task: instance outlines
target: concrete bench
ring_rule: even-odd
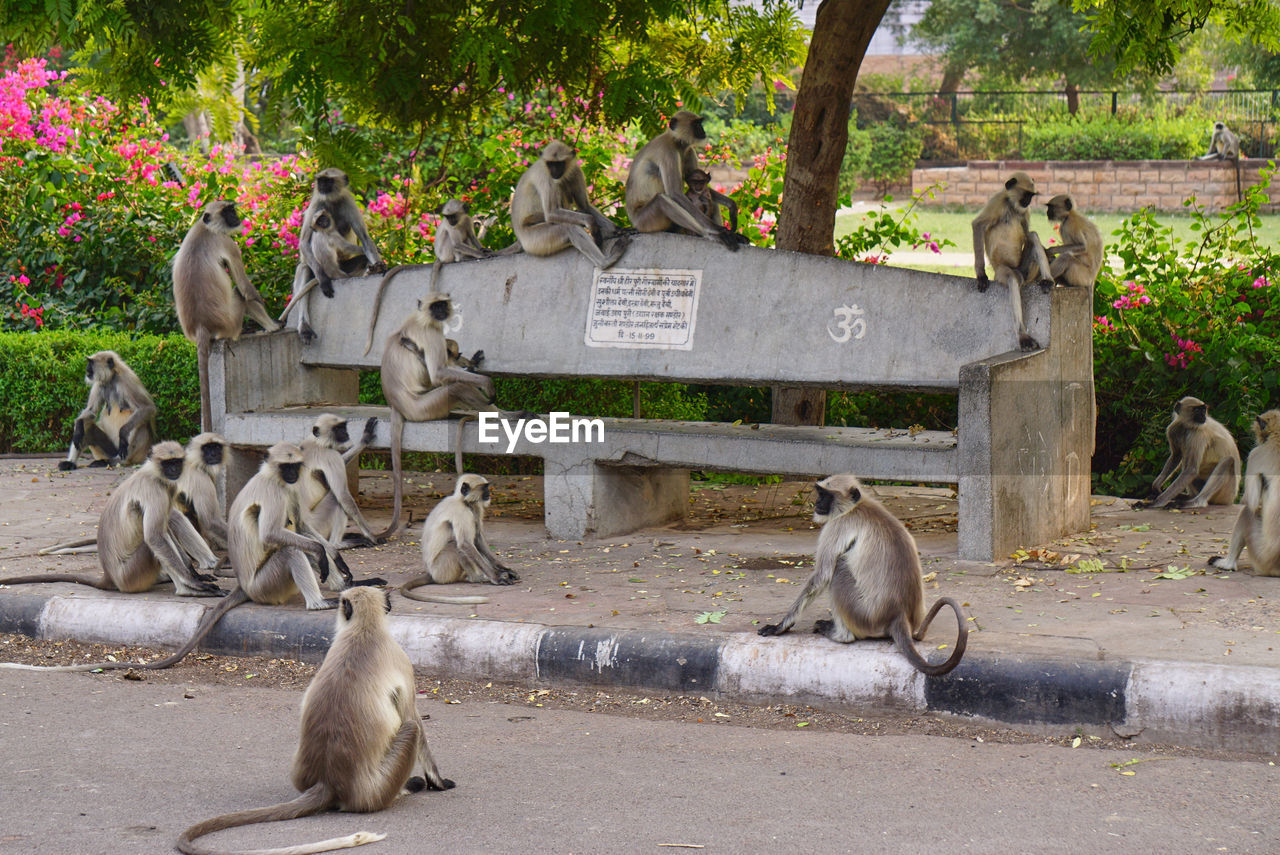
[[[557,444],[520,439],[481,443],[481,424],[448,420],[406,425],[405,449],[446,453],[460,440],[465,453],[532,455],[544,459],[546,527],[554,537],[610,536],[679,519],[686,513],[689,469],[814,476],[849,470],[864,478],[959,485],[959,551],[964,559],[987,560],[1088,527],[1093,419],[1090,295],[1075,289],[1025,290],[1027,328],[1047,349],[1018,353],[1007,293],[999,285],[979,295],[969,279],[748,247],[733,253],[702,239],[664,234],[637,237],[615,269],[599,272],[572,250],[549,259],[520,255],[447,265],[439,282],[459,308],[459,324],[449,332],[465,354],[484,349],[484,371],[493,375],[553,378],[585,377],[749,386],[805,386],[829,389],[915,389],[959,394],[958,432],[700,423],[639,419],[602,419],[603,441]],[[426,291],[429,270],[402,273],[387,289],[372,351],[362,354],[377,277],[339,282],[333,299],[314,296],[310,311],[320,340],[305,348],[291,330],[216,346],[210,365],[215,427],[236,447],[260,449],[279,441],[299,441],[319,412],[383,416],[374,447],[388,447],[388,408],[357,406],[358,371],[379,368],[382,344]],[[247,462],[230,473],[229,491],[252,473]]]

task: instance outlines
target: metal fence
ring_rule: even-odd
[[[1045,120],[1062,120],[1071,116],[1070,100],[1076,101],[1075,117],[1084,120],[1106,117],[1137,118],[1155,115],[1179,116],[1189,113],[1224,121],[1240,138],[1244,157],[1275,157],[1277,146],[1277,123],[1280,119],[1280,90],[1256,90],[1159,91],[1079,90],[1070,99],[1065,91],[1014,90],[905,93],[898,92],[856,93],[852,104],[861,116],[882,113],[887,102],[913,118],[912,125],[947,126],[948,133],[932,141],[941,151],[925,152],[926,159],[974,159],[992,156],[993,150],[1006,156],[1017,156],[1022,150],[1024,125]]]

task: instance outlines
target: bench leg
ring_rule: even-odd
[[[590,461],[567,464],[548,457],[545,462],[544,481],[545,523],[549,536],[559,539],[603,538],[625,534],[641,528],[665,524],[684,519],[687,514],[689,491],[689,471],[684,469],[608,465]]]

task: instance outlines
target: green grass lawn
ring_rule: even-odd
[[[915,223],[922,232],[929,232],[932,236],[950,239],[956,245],[945,250],[946,252],[972,253],[971,221],[978,211],[964,212],[951,212],[917,208]],[[1187,215],[1159,213],[1155,216],[1160,224],[1174,227],[1174,237],[1190,240],[1195,234],[1190,227],[1192,220]],[[1280,213],[1261,216],[1261,226],[1256,235],[1260,243],[1273,244],[1280,242]],[[1104,214],[1089,216],[1101,231],[1105,242],[1112,242],[1112,233],[1128,218],[1124,214]],[[839,236],[852,231],[861,220],[863,214],[845,214],[837,216],[835,234]],[[1033,216],[1033,228],[1047,241],[1051,227],[1044,215],[1044,209],[1041,205]]]

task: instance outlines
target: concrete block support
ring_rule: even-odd
[[[547,457],[544,466],[544,499],[546,528],[551,537],[565,539],[622,535],[646,526],[661,525],[684,519],[687,514],[689,489],[689,470],[654,466],[621,466],[580,459],[569,460]]]

